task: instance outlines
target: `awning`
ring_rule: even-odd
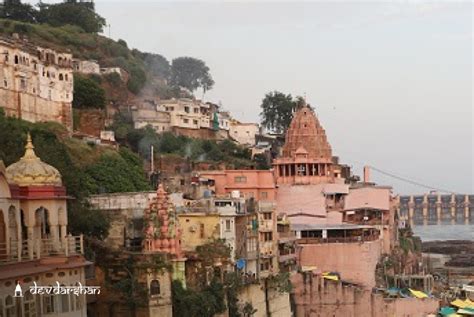
[[[426,298],[429,296],[426,293],[419,291],[414,290],[410,288],[409,289],[411,293],[412,294],[417,298],[423,299],[421,298]]]

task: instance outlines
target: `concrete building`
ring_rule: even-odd
[[[241,196],[247,198],[254,198],[255,200],[270,201],[276,201],[276,186],[272,172],[267,170],[223,170],[221,171],[204,171],[198,172],[199,176],[205,178],[213,180],[212,185],[209,189],[216,195],[219,196],[231,194],[234,191],[238,191]]]
[[[54,121],[62,124],[72,131],[72,108],[73,90],[72,55],[67,53],[60,53],[53,50],[32,45],[27,42],[16,39],[1,38],[0,43],[0,105],[5,111],[7,116],[15,117],[32,122]]]
[[[229,136],[239,144],[243,146],[252,147],[256,144],[256,136],[259,132],[259,125],[255,123],[242,123],[236,120],[232,120],[230,123]]]
[[[203,105],[191,99],[182,98],[178,99],[162,100],[159,103],[160,110],[164,110],[165,112],[169,113],[170,117],[170,126],[174,127],[190,129],[200,129],[203,124],[201,121],[203,115],[202,111],[204,112],[207,108]],[[208,126],[205,128],[209,128],[209,124]]]
[[[85,266],[92,264],[84,259],[83,236],[73,236],[67,232],[68,222],[66,200],[68,199],[65,188],[62,184],[61,176],[57,169],[43,162],[36,155],[29,134],[24,156],[20,160],[6,168],[0,160],[0,316],[87,316],[87,307],[85,294],[31,294],[30,288],[35,282],[37,286],[71,286],[86,285]],[[18,286],[23,290],[23,296],[15,297]]]
[[[98,62],[94,60],[83,60],[73,59],[72,62],[72,67],[74,72],[76,72],[84,74],[93,74],[100,75],[101,71],[100,70],[100,66]]]
[[[162,110],[162,107],[156,106],[144,105],[139,108],[133,109],[132,114],[135,129],[139,129],[143,128],[147,126],[151,126],[157,133],[163,132],[170,131],[171,127],[171,117],[169,112]]]

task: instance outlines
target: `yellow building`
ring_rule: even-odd
[[[196,250],[196,247],[204,244],[211,240],[220,238],[220,216],[216,213],[204,213],[194,212],[192,213],[180,214],[178,217],[182,232],[181,240],[182,242],[182,247],[185,252],[191,252]]]

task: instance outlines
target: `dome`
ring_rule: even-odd
[[[11,184],[15,184],[21,186],[42,186],[47,185],[58,186],[62,186],[61,175],[57,169],[52,166],[41,161],[40,157],[37,157],[34,151],[34,147],[32,143],[30,134],[28,133],[24,156],[17,162],[12,164],[6,168],[6,175],[7,181]]]
[[[296,154],[307,153],[309,158],[318,159],[331,160],[332,154],[332,150],[330,144],[328,143],[325,131],[320,124],[312,109],[305,105],[295,113],[295,114],[287,131],[285,144],[283,147],[283,157],[292,158]]]

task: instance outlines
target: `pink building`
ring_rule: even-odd
[[[223,170],[221,171],[205,171],[199,173],[200,177],[210,179],[214,181],[214,185],[212,188],[217,196],[221,196],[230,194],[235,191],[239,191],[240,195],[246,198],[255,198],[256,200],[269,201],[276,201],[276,185],[272,171],[264,170]]]

